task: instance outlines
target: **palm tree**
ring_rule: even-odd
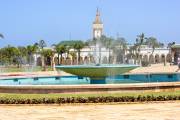
[[[63,41],[58,44],[60,44],[65,46],[67,55],[66,57],[68,58],[70,53],[70,51],[74,46],[75,43],[79,41],[74,40],[70,40],[68,41]],[[88,42],[86,42],[86,45],[88,45]],[[84,44],[85,44],[85,43],[84,42]]]
[[[80,62],[80,57],[81,49],[84,48],[85,45],[83,41],[75,41],[73,48],[77,50],[78,56],[78,61],[77,59],[79,65]]]
[[[34,43],[34,45],[32,46],[34,46],[36,50],[35,55],[36,59],[37,59],[37,55],[40,51],[39,44],[38,43]],[[37,61],[36,61],[35,65],[37,65]]]
[[[16,48],[20,51],[19,57],[20,65],[21,67],[23,63],[24,65],[27,61],[27,57],[29,57],[27,53],[28,53],[27,50],[27,48],[22,46],[20,46]]]
[[[40,52],[41,52],[45,49],[43,48],[47,46],[44,40],[40,40],[38,44],[38,45],[40,48]],[[45,66],[45,62],[43,57],[45,56],[43,56],[41,57],[41,61],[43,68]]]
[[[167,48],[169,48],[169,53],[171,56],[172,59],[174,57],[172,53],[172,46],[176,44],[175,42],[171,42],[170,44],[169,42]],[[171,62],[173,62],[172,60]]]
[[[170,48],[177,43],[174,42],[170,42],[170,44],[169,42],[167,47]]]
[[[14,47],[13,48],[14,55],[13,59],[13,63],[17,65],[17,66],[19,69],[22,64],[21,52],[18,48]]]
[[[70,54],[72,57],[72,63],[70,64],[74,64],[75,59],[77,56],[76,57],[76,52],[75,51],[71,51]]]
[[[2,60],[3,56],[2,58],[3,54],[3,51],[0,51],[0,60],[1,58],[0,62],[4,61]],[[3,34],[0,33],[0,38],[4,39],[2,38],[4,38]],[[0,48],[0,50],[1,50],[1,49]]]
[[[43,48],[47,46],[45,41],[44,40],[40,40],[38,44],[41,49],[42,51],[43,49]],[[36,42],[36,44],[37,44],[37,43]]]
[[[3,33],[2,35],[0,32],[0,38],[4,39]]]
[[[73,47],[69,45],[66,45],[65,48],[67,50],[65,50],[67,54],[67,58],[69,58],[70,49]]]
[[[135,45],[131,46],[130,45],[129,50],[130,58],[133,59],[131,58],[135,57],[135,53],[136,49],[137,49]]]
[[[1,54],[2,54],[1,58],[1,62],[6,63],[8,65],[17,65],[17,67],[20,67],[21,62],[20,57],[21,53],[19,49],[15,47],[13,47],[9,45],[8,46],[1,49]]]
[[[148,47],[152,48],[152,51],[150,56],[153,55],[154,52],[156,48],[162,47],[162,43],[158,42],[156,38],[154,37],[151,37],[147,38],[147,39],[145,44],[149,46]]]
[[[3,48],[4,53],[3,53],[6,59],[6,64],[7,62],[10,66],[13,62],[13,61],[17,62],[16,61],[17,56],[19,56],[19,50],[15,47],[13,47],[9,45],[7,47]]]
[[[61,44],[57,44],[56,46],[55,44],[55,50],[58,54],[58,65],[61,64],[62,64],[63,53],[67,52],[66,51],[66,46]],[[60,55],[60,60],[59,58]]]
[[[38,48],[36,47],[38,46],[32,45],[28,45],[26,49],[27,49],[27,53],[29,57],[28,58],[28,63],[31,64],[32,64],[33,60],[32,57],[33,59],[33,54],[35,54],[36,53]]]
[[[145,34],[143,33],[139,35],[137,35],[136,42],[137,44],[142,45],[145,41],[146,37],[145,39]]]
[[[95,41],[96,41],[96,49],[98,49],[98,53],[96,53],[99,56],[99,59],[98,59],[98,64],[101,64],[101,49],[103,45],[103,41],[105,41],[106,38],[105,36],[101,36],[100,38],[94,38]],[[97,48],[98,47],[98,48]],[[96,61],[97,62],[97,61]],[[96,63],[97,64],[97,63]]]
[[[126,51],[127,49],[127,43],[126,39],[122,37],[118,37],[114,42],[114,48],[113,46],[115,53],[116,54],[117,54],[121,56],[122,56],[122,61],[124,64],[125,59],[124,61]]]
[[[146,38],[144,33],[143,33],[139,35],[137,35],[136,42],[134,46],[136,47],[136,57],[138,61],[139,64],[140,62],[141,61],[139,57],[140,57],[140,52],[141,46],[146,42],[144,41],[148,38]]]
[[[111,49],[113,49],[113,43],[114,39],[112,38],[107,38],[105,44],[105,46],[108,50],[108,63],[110,64],[111,61],[110,56]]]
[[[51,67],[53,67],[54,62],[53,55],[54,57],[54,52],[50,49],[46,49],[41,52],[41,53],[44,59],[45,63],[45,65],[43,67],[44,71],[46,71],[46,64],[48,60],[49,57],[51,62]]]
[[[102,35],[100,39],[100,42],[101,46],[99,52],[101,53],[101,47],[106,47],[104,48],[108,49],[108,60],[110,64],[110,51],[113,47],[113,43],[114,39],[110,37],[108,37],[104,35]],[[91,42],[95,44],[97,42],[93,42],[93,41]],[[100,55],[100,60],[101,58],[101,54]]]
[[[145,44],[149,46],[148,47],[152,48],[152,51],[151,56],[154,52],[155,48],[158,48],[163,46],[163,44],[157,41],[158,40],[154,37],[150,37],[148,38],[147,39],[147,40]]]

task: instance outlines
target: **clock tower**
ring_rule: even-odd
[[[95,20],[93,23],[93,39],[96,39],[101,37],[103,33],[103,23],[101,21],[100,17],[100,13],[98,9],[97,10]]]

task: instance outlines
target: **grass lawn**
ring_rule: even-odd
[[[34,67],[20,67],[22,68],[14,67],[1,67],[0,70],[1,68],[0,72],[4,73],[13,72],[33,72],[42,71],[43,68],[41,66],[38,66]],[[51,67],[47,67],[47,71],[51,71],[52,70]]]
[[[65,98],[70,97],[85,97],[83,98],[91,97],[106,96],[104,97],[109,96],[119,97],[124,96],[129,96],[136,97],[140,95],[143,96],[151,95],[156,96],[166,96],[171,95],[180,96],[180,91],[176,91],[174,92],[134,92],[118,93],[81,93],[73,94],[75,93],[71,94],[20,94],[4,93],[0,93],[0,99],[5,98],[22,99],[32,99],[49,98],[57,98],[61,97]]]

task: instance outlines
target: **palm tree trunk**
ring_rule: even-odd
[[[61,65],[62,63],[62,53],[59,55],[61,55],[60,62]]]
[[[51,56],[51,67],[54,72],[55,70],[55,65],[54,56]]]
[[[60,57],[59,59],[60,55],[58,52],[58,65],[60,65]]]
[[[110,49],[109,47],[109,51],[108,60],[109,65],[110,63]]]
[[[155,48],[154,47],[150,56],[152,56],[154,52]],[[151,65],[150,61],[149,64],[150,65]],[[153,62],[154,62],[154,61],[153,60]]]
[[[44,56],[42,56],[41,59],[41,64],[43,65],[41,65],[44,69],[45,63]]]
[[[47,62],[46,57],[43,56],[42,59],[43,57],[42,62],[43,71],[46,71],[46,60]]]
[[[140,46],[139,46],[137,54],[137,63],[140,64],[141,63],[140,60],[141,62],[140,55]]]
[[[80,49],[78,52],[78,64],[80,64]]]

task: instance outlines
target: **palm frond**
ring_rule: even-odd
[[[3,34],[0,34],[0,38],[4,38]]]

